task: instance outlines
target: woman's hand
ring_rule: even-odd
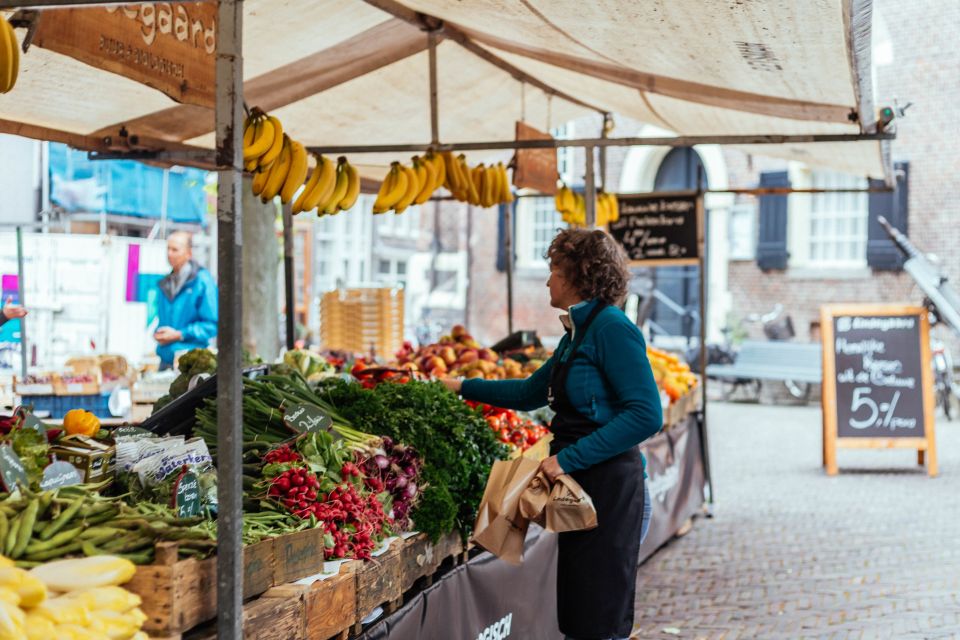
[[[539,468],[549,479],[551,482],[555,482],[557,477],[564,474],[565,472],[558,462],[556,454],[547,458],[542,461]]]
[[[25,317],[28,313],[26,309],[19,305],[13,304],[13,300],[12,296],[8,296],[7,300],[3,306],[2,310],[3,316],[9,320]]]
[[[458,394],[460,393],[462,385],[462,380],[454,378],[442,378],[440,381],[451,391]]]

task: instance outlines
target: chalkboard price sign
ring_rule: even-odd
[[[921,308],[853,305],[825,307],[822,311],[822,331],[824,343],[824,420],[825,464],[830,472],[836,472],[835,447],[917,448],[922,461],[925,452],[930,458],[931,475],[936,474],[930,373],[929,328],[925,309]]]
[[[697,264],[700,258],[701,216],[701,199],[696,193],[662,194],[618,195],[620,216],[618,220],[609,224],[609,233],[625,250],[631,262],[639,266],[678,265]]]
[[[320,431],[328,429],[333,423],[332,418],[320,408],[314,405],[306,404],[294,404],[283,408],[285,412],[283,419],[288,428],[298,433],[307,433]]]

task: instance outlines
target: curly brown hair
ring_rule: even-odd
[[[585,300],[599,299],[609,304],[619,306],[627,295],[630,277],[627,254],[611,237],[601,230],[562,229],[552,241],[546,255],[552,266],[556,266],[566,281],[571,284]]]

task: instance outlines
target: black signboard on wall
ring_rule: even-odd
[[[682,265],[697,265],[701,254],[699,249],[702,232],[702,197],[694,192],[684,193],[660,193],[618,196],[620,218],[609,224],[609,234],[624,248],[632,263],[639,266]]]

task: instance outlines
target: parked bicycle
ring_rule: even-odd
[[[749,314],[740,320],[737,327],[724,327],[721,331],[724,337],[724,343],[720,345],[715,344],[707,345],[707,364],[734,364],[737,357],[734,334],[744,335],[748,325],[760,325],[765,336],[770,341],[791,341],[796,335],[792,317],[785,314],[783,305],[778,302],[770,312],[763,314]],[[758,399],[762,388],[762,381],[754,378],[743,378],[715,377],[709,379],[718,385],[723,399],[728,400],[744,395],[752,399]],[[798,400],[808,400],[811,390],[811,383],[796,381],[787,379],[782,382],[790,395]],[[695,347],[688,351],[687,360],[695,371],[699,374],[699,348]]]

